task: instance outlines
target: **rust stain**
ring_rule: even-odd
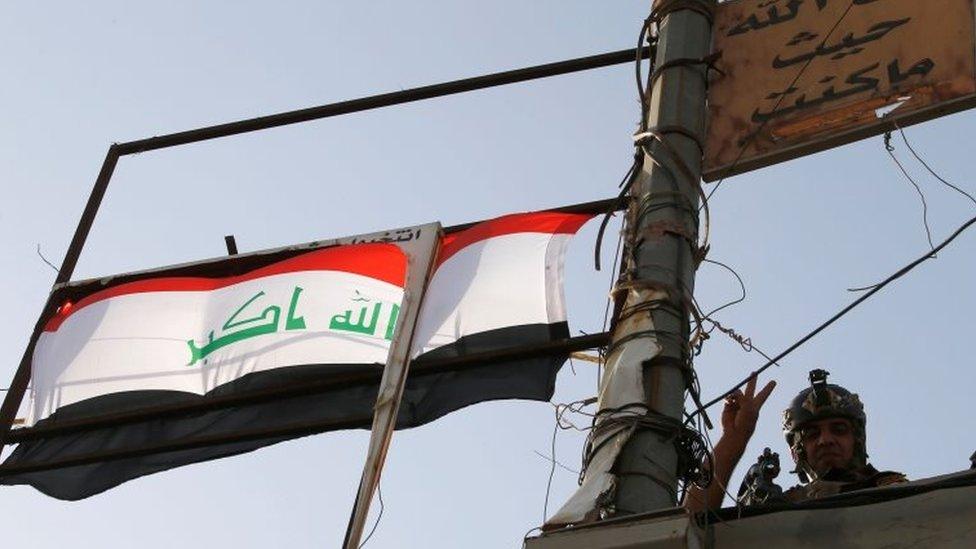
[[[756,159],[786,147],[802,148],[856,128],[877,125],[876,110],[909,98],[892,112],[898,116],[976,94],[976,38],[972,0],[891,0],[855,5],[829,37],[821,36],[815,29],[830,29],[847,7],[844,2],[827,2],[821,10],[818,3],[804,2],[791,14],[781,7],[777,18],[771,18],[767,3],[737,0],[717,6],[714,45],[723,55],[717,66],[727,75],[712,82],[709,91],[709,117],[704,170],[714,176],[736,159],[757,166],[766,165]],[[802,68],[802,76],[789,88]]]
[[[642,239],[650,239],[657,240],[669,235],[677,236],[690,242],[694,242],[695,237],[684,224],[669,220],[662,220],[648,225],[637,235]]]

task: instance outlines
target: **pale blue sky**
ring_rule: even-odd
[[[34,253],[38,243],[55,264],[62,258],[108,144],[211,124],[540,63],[632,47],[650,0],[502,2],[169,2],[162,6],[128,2],[4,2],[0,7],[0,67],[6,72],[0,92],[0,245],[5,257],[0,296],[6,310],[0,322],[0,376],[11,378],[54,275]],[[222,255],[224,234],[234,233],[242,251],[436,220],[445,224],[610,197],[632,156],[631,136],[638,113],[631,66],[626,65],[123,158],[75,276],[90,277]],[[713,198],[712,258],[734,265],[749,286],[749,300],[718,317],[770,354],[778,352],[855,297],[844,289],[876,282],[926,249],[919,200],[875,139],[731,179]],[[1,489],[5,547],[337,547],[342,539],[369,435],[358,431],[309,437],[241,456],[149,476],[83,502],[63,503],[24,487]],[[878,467],[899,469],[916,478],[965,468],[976,443],[967,425],[976,378],[967,348],[972,339],[974,233],[896,284],[768,372],[779,381],[745,459],[751,461],[766,444],[786,455],[780,431],[781,411],[813,367],[825,367],[836,381],[859,391],[869,411],[869,452]],[[382,486],[387,509],[370,547],[514,547],[541,519],[549,463],[533,452],[549,453],[553,408],[544,403],[506,402],[479,405],[395,436]],[[969,166],[976,115],[964,113],[908,130],[919,152],[956,184],[974,192]],[[600,331],[609,273],[592,272],[593,222],[574,242],[567,264],[567,300],[573,330]],[[697,362],[706,396],[713,396],[764,361],[715,336]],[[898,152],[927,192],[933,231],[939,241],[975,212],[971,204],[924,175],[897,140]],[[706,309],[736,296],[738,286],[726,272],[706,265],[699,274],[698,297]],[[560,375],[555,399],[563,403],[595,394],[594,367],[579,362]],[[578,468],[583,435],[559,433],[557,457],[569,467]],[[575,488],[575,475],[557,468],[549,510],[559,506]]]

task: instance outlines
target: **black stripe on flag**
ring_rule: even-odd
[[[20,443],[0,468],[0,484],[10,485],[27,484],[52,497],[65,500],[78,500],[95,495],[134,478],[185,465],[248,452],[271,444],[324,431],[370,427],[377,389],[375,383],[243,406],[55,436]],[[569,355],[563,354],[555,356],[512,360],[471,365],[455,371],[409,376],[398,417],[397,429],[421,426],[453,411],[480,402],[503,399],[549,400],[553,394],[556,374]],[[60,422],[165,404],[189,403],[230,394],[323,379],[379,365],[299,365],[246,375],[203,396],[175,391],[134,391],[104,395],[59,408],[56,413],[36,424],[38,428]],[[567,322],[506,327],[469,335],[419,356],[414,363],[568,339]],[[3,469],[12,470],[99,453],[172,446],[202,434],[213,440],[222,438],[230,442],[44,470],[3,474]],[[234,434],[260,432],[287,430],[289,434],[234,441]]]

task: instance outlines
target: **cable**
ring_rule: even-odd
[[[713,315],[725,309],[743,302],[747,297],[746,287],[742,278],[734,269],[723,263],[715,260],[705,259],[702,262],[713,264],[724,268],[734,275],[740,286],[741,297],[725,304],[701,316],[705,319],[707,319]]]
[[[45,263],[50,267],[57,273],[60,274],[60,270],[43,255],[41,251],[41,246],[38,242],[36,250],[37,254],[42,260]]]
[[[946,247],[976,222],[975,216],[962,225],[948,238],[936,247],[899,270],[880,283],[869,290],[862,296],[845,307],[833,316],[768,362],[732,388],[697,409],[691,416],[693,417],[702,413],[709,408],[748,383],[753,376],[757,376],[779,361],[787,356],[885,287],[892,282],[902,277],[913,270],[919,265],[932,258],[937,253]]]
[[[756,131],[750,134],[745,138],[735,159],[719,180],[705,198],[710,199],[720,187],[723,182],[735,168],[741,160],[744,155],[746,150],[768,123],[768,119],[762,121]],[[851,0],[850,4],[824,37],[817,49],[823,49],[832,35],[847,16],[853,7],[860,0]],[[792,81],[785,89],[789,90],[794,87],[804,73],[816,57],[811,57],[804,64],[797,73],[796,77]],[[785,98],[785,94],[779,97],[773,109],[778,110]]]
[[[552,403],[555,410],[555,421],[551,441],[551,455],[547,458],[551,463],[545,494],[543,516],[543,525],[548,517],[548,506],[554,474],[557,464],[567,470],[582,475],[580,471],[575,471],[559,463],[556,458],[556,440],[559,429],[575,429],[581,431],[585,431],[589,429],[580,428],[567,420],[567,425],[563,424],[564,418],[564,414],[569,411],[586,415],[592,415],[583,412],[581,408],[596,402],[596,398],[577,401],[567,404],[560,404]],[[546,457],[538,452],[534,452],[539,456]]]
[[[543,459],[547,461],[554,461],[557,466],[566,471],[574,474],[579,476],[580,471],[571,468],[560,462],[555,460],[551,457],[537,451],[533,451],[536,455]]]
[[[961,194],[976,204],[976,199],[969,193],[947,181],[934,171],[929,165],[914,149],[908,140],[904,130],[892,119],[892,124],[900,133],[905,144],[916,160],[922,164],[928,171],[932,175],[945,185]],[[885,147],[889,154],[901,170],[904,175],[908,177],[906,171],[900,162],[893,155],[894,148],[890,143],[891,133],[889,130],[884,137]],[[848,292],[858,292],[867,290],[872,288],[876,285],[870,285],[856,288],[849,288]],[[918,191],[918,185],[909,176],[909,179]],[[930,244],[931,246],[931,237],[929,237]],[[923,196],[923,205],[925,204]]]
[[[699,343],[699,347],[696,352],[696,357],[701,351],[701,346],[711,333],[716,329],[738,343],[743,350],[748,353],[754,351],[767,360],[772,362],[775,366],[782,366],[767,354],[756,346],[750,338],[741,335],[731,328],[728,328],[710,317],[720,311],[744,301],[747,295],[745,285],[742,279],[735,270],[723,263],[711,260],[704,261],[719,265],[729,270],[736,278],[739,283],[742,294],[740,298],[725,304],[705,314],[701,313],[699,304],[696,299],[692,298],[693,310],[697,310],[697,317],[700,317],[699,324],[699,330],[702,330],[701,325],[702,322],[708,322],[712,324],[712,329],[707,331],[703,331],[704,334]]]
[[[754,351],[767,360],[777,366],[781,366],[780,364],[760,349],[752,342],[751,338],[747,338],[739,334],[731,328],[727,328],[714,319],[706,318],[705,320],[713,325],[713,330],[716,329],[738,343],[743,350],[748,353]]]
[[[553,428],[551,440],[551,465],[546,488],[544,503],[544,508],[543,512],[542,523],[545,524],[548,514],[548,506],[551,490],[553,480],[556,467],[556,440],[559,427],[559,412],[557,407],[556,418],[556,422]]]
[[[378,515],[374,524],[369,533],[363,540],[359,545],[359,549],[362,549],[370,539],[376,531],[382,517],[385,507],[382,495],[381,486],[378,482],[377,484],[377,490],[378,498],[380,506]]]
[[[601,271],[601,259],[600,254],[602,247],[603,238],[610,219],[620,209],[620,205],[626,200],[627,195],[637,178],[642,162],[642,156],[636,153],[634,161],[617,187],[622,190],[610,205],[601,222],[597,235],[594,254],[595,266],[597,271]]]
[[[651,90],[650,75],[653,75],[655,68],[656,56],[657,34],[654,29],[655,25],[655,15],[653,12],[645,19],[638,36],[638,40],[635,70],[636,81],[641,109],[641,118],[639,122],[639,127],[642,131],[646,131],[647,127],[647,119],[649,111],[649,104],[647,96]],[[643,60],[643,45],[646,37],[647,41],[648,39],[650,67],[647,86],[644,85],[641,68]]]
[[[526,532],[523,536],[521,548],[525,549],[527,545],[527,541],[530,535],[534,532],[538,530],[540,533],[545,531],[540,527],[533,527]]]
[[[593,427],[589,431],[584,450],[582,474],[585,475],[590,463],[590,459],[606,444],[612,441],[618,433],[626,431],[648,430],[666,438],[674,444],[678,459],[676,474],[679,480],[706,488],[711,479],[711,470],[703,465],[710,459],[702,433],[676,419],[656,412],[643,403],[630,403],[618,407],[602,409],[594,415]],[[673,490],[670,485],[666,485],[655,477],[649,477],[653,481],[660,483],[669,491]],[[599,443],[594,442],[602,437]]]
[[[613,290],[619,276],[618,267],[622,254],[623,236],[623,229],[618,234],[618,240],[614,256],[614,261],[611,273],[602,327],[602,332],[607,332],[610,319],[610,315],[611,307],[614,303]],[[600,355],[601,360],[597,367],[597,374],[596,378],[597,384],[597,392],[599,393],[601,385],[603,369],[605,362],[605,357],[601,349]]]
[[[976,199],[974,196],[946,180],[933,170],[914,149],[908,140],[904,130],[892,119],[892,124],[899,132],[905,144],[913,156],[925,167],[927,171],[945,185],[963,195],[966,197],[976,205]]]
[[[884,142],[885,148],[889,156],[897,166],[903,175],[913,186],[919,195],[923,209],[923,223],[930,248],[934,248],[931,230],[928,220],[928,205],[924,194],[919,185],[908,173],[904,167],[894,154],[894,146],[890,145],[891,137],[891,132],[886,132],[884,136]]]

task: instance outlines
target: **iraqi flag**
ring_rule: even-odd
[[[108,287],[62,307],[47,323],[35,349],[27,425],[39,429],[155,408],[191,406],[194,411],[22,441],[0,468],[0,484],[29,484],[55,498],[74,500],[94,495],[133,478],[183,465],[246,452],[292,438],[330,430],[370,427],[378,383],[402,300],[407,264],[401,249],[391,244],[364,244],[315,250],[232,278],[158,277]],[[396,427],[419,426],[467,405],[487,400],[513,398],[549,400],[556,375],[566,356],[476,363],[447,373],[424,373],[423,363],[566,338],[568,333],[562,295],[562,262],[568,240],[590,216],[552,213],[509,215],[444,237],[414,335],[414,373],[408,377]],[[279,397],[250,400],[210,410],[207,404],[279,391]],[[105,454],[107,460],[72,464]],[[60,466],[44,469],[43,464],[53,462]]]
[[[563,292],[564,259],[570,240],[591,215],[549,212],[510,215],[479,223],[468,229],[446,235],[442,241],[435,270],[429,283],[414,336],[414,373],[426,362],[542,344],[570,338]],[[516,398],[547,401],[553,396],[556,375],[569,354],[565,353],[537,358],[488,361],[449,373],[426,376],[412,374],[408,379],[404,401],[410,403],[411,411],[431,420],[466,405],[489,400]]]

